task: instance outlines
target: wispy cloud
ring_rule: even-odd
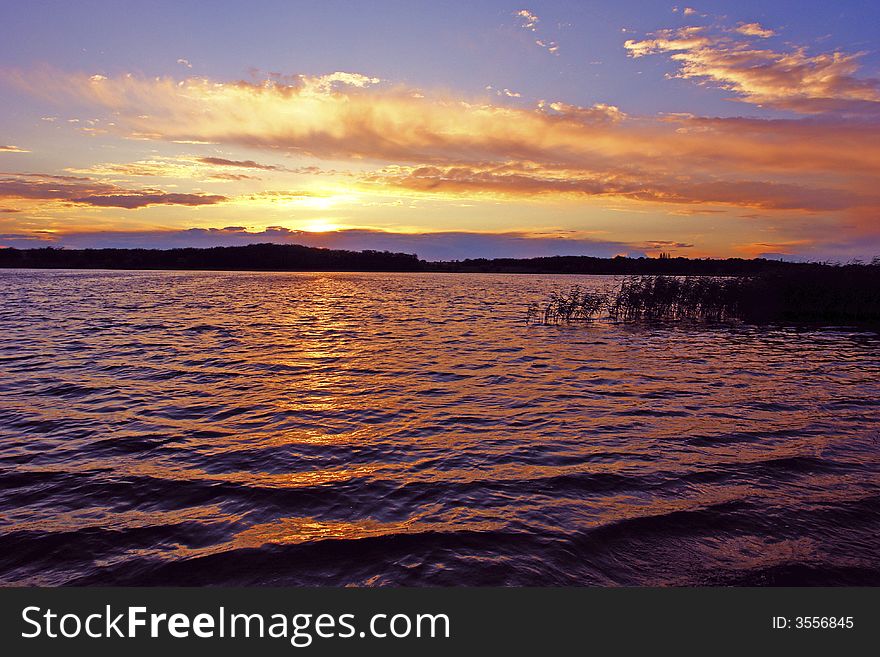
[[[555,55],[558,54],[559,48],[558,44],[554,41],[546,41],[541,39],[535,40],[535,44],[542,48],[546,49],[548,52]]]
[[[533,12],[527,9],[522,9],[517,11],[513,14],[518,20],[521,28],[537,35],[540,21],[539,17]],[[557,42],[546,38],[536,38],[533,43],[553,55],[558,55],[559,51],[559,46]]]
[[[628,40],[624,45],[633,58],[656,54],[666,54],[679,65],[677,77],[713,83],[736,94],[739,100],[764,107],[809,114],[837,113],[842,114],[880,115],[880,79],[859,76],[859,59],[864,53],[845,53],[840,51],[812,54],[804,46],[791,46],[788,50],[780,51],[758,46],[744,37],[768,38],[775,33],[756,23],[746,23],[732,30],[716,30],[695,26],[659,31],[642,40]]]
[[[0,153],[28,153],[31,151],[12,145],[0,145]]]
[[[371,77],[363,74],[338,71],[330,74],[319,76],[298,76],[301,89],[306,93],[312,92],[323,93],[331,92],[335,89],[345,86],[359,88],[364,88],[373,85],[381,84],[382,80],[377,77]]]
[[[135,209],[153,205],[177,205],[192,206],[214,204],[227,200],[224,196],[203,194],[169,193],[156,189],[133,190],[126,189],[114,184],[100,181],[87,177],[55,175],[49,174],[23,174],[7,174],[0,178],[0,199],[21,200],[57,201],[69,204]]]
[[[520,20],[520,26],[524,29],[534,32],[537,31],[537,26],[540,20],[536,14],[527,9],[522,9],[514,12],[514,16]]]
[[[769,38],[775,36],[776,32],[771,29],[765,28],[755,21],[750,23],[739,23],[735,30],[738,33],[748,36],[754,36],[762,38]]]
[[[521,93],[511,90],[507,88],[496,88],[491,85],[488,85],[484,88],[488,91],[495,94],[496,96],[512,98],[519,98],[523,95]]]
[[[7,174],[0,178],[0,198],[9,199],[63,200],[77,196],[88,195],[109,194],[120,190],[117,186],[97,181],[85,177],[22,173],[20,174]]]
[[[552,195],[609,197],[664,204],[730,204],[772,210],[842,210],[857,204],[879,204],[879,195],[854,198],[852,193],[833,189],[758,180],[683,180],[680,176],[656,173],[652,175],[626,168],[595,170],[529,165],[512,162],[490,167],[451,166],[393,167],[363,177],[366,184],[388,185],[420,192],[453,194],[533,197],[537,195]]]
[[[127,209],[136,209],[154,205],[172,205],[195,206],[215,204],[227,200],[225,196],[181,193],[147,192],[137,192],[135,193],[121,193],[94,195],[68,199],[73,203],[102,207],[115,207]]]
[[[216,157],[201,157],[197,159],[200,163],[218,166],[241,168],[248,168],[269,171],[281,170],[281,166],[261,164],[251,160],[233,160]]]
[[[176,63],[184,66],[187,68],[192,68],[192,64],[186,59],[182,58],[178,58],[180,59],[177,59]]]
[[[71,173],[95,176],[126,177],[145,177],[183,179],[190,179],[202,181],[228,181],[256,179],[260,177],[234,170],[255,171],[284,171],[284,167],[259,163],[253,160],[234,160],[217,157],[182,156],[164,157],[157,156],[149,159],[120,163],[101,163],[83,168],[67,168]]]

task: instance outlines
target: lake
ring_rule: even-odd
[[[605,277],[428,274],[62,271],[0,270],[0,583],[10,585],[706,585],[880,585],[880,336],[848,328],[599,322],[566,326],[527,325],[526,306],[558,288],[609,285]]]

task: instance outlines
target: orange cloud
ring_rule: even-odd
[[[716,181],[684,180],[679,177],[640,173],[632,169],[592,171],[512,163],[486,167],[454,166],[391,167],[363,176],[362,181],[367,185],[385,185],[424,193],[481,194],[529,197],[546,194],[577,196],[603,196],[668,204],[727,204],[771,210],[841,210],[857,205],[880,206],[880,195],[857,197],[849,192],[826,188],[751,180],[733,181]]]
[[[97,181],[86,177],[40,174],[14,174],[0,178],[0,198],[7,199],[50,201],[60,201],[71,204],[134,209],[154,205],[181,205],[190,206],[214,204],[227,200],[225,196],[177,193],[167,193],[161,190],[128,190],[114,184]]]
[[[511,107],[391,85],[363,75],[338,73],[317,77],[297,76],[260,83],[227,83],[201,78],[146,78],[130,75],[109,78],[46,71],[7,73],[5,77],[30,91],[63,101],[67,99],[112,112],[117,130],[151,140],[209,142],[326,159],[377,163],[380,167],[354,183],[376,190],[399,190],[421,194],[492,195],[502,198],[538,195],[614,197],[653,204],[720,204],[772,210],[855,212],[868,218],[879,206],[875,182],[880,171],[880,131],[870,117],[829,116],[819,120],[712,119],[683,115],[651,117],[630,115],[606,103],[582,107],[558,101],[543,101],[533,108]],[[707,57],[725,47],[744,55],[729,33],[715,38],[700,28],[686,28],[647,42],[627,42],[632,53],[671,52],[689,57]],[[241,168],[234,175],[270,167],[251,160],[194,157],[181,164],[190,167]],[[89,174],[120,172],[124,170],[91,168]],[[137,166],[176,164],[158,159]],[[832,87],[845,90],[850,82],[838,80]],[[739,72],[738,60],[731,56],[728,65]]]
[[[624,46],[633,58],[660,53],[671,53],[670,58],[679,64],[678,77],[708,81],[737,94],[739,99],[756,105],[808,114],[836,113],[880,115],[880,80],[857,77],[859,68],[858,59],[863,53],[849,54],[837,51],[810,55],[805,47],[795,47],[787,52],[755,47],[750,42],[734,38],[726,31],[709,33],[703,27],[687,27],[676,30],[662,30],[651,39],[626,41]],[[775,34],[756,23],[741,24],[734,32],[740,35],[766,38]]]
[[[267,165],[258,163],[252,160],[232,160],[216,157],[201,157],[197,159],[200,163],[219,166],[242,168],[248,168],[272,171],[282,168],[274,165]]]
[[[234,174],[228,170],[238,170],[284,171],[283,167],[258,163],[252,160],[233,160],[216,157],[198,157],[192,156],[160,157],[156,156],[150,159],[124,163],[101,163],[85,168],[70,168],[66,170],[73,173],[102,176],[126,176],[192,179],[202,181],[230,181],[260,179],[255,176],[239,172]]]
[[[527,30],[534,32],[537,30],[537,25],[540,21],[537,15],[527,9],[522,9],[513,13],[520,21],[521,27]]]
[[[709,37],[702,35],[704,27],[694,26],[681,28],[674,30],[661,30],[654,34],[654,38],[640,41],[628,40],[624,43],[624,47],[632,57],[639,57],[659,52],[682,51],[694,50],[709,46],[713,43]]]
[[[751,23],[739,23],[735,31],[746,36],[755,36],[763,38],[769,38],[777,34],[774,30],[765,28],[755,21]]]
[[[0,198],[13,199],[61,200],[80,195],[96,195],[112,193],[120,189],[114,185],[99,182],[89,178],[73,176],[42,174],[12,174],[0,178]]]
[[[116,207],[128,209],[135,209],[153,205],[175,205],[194,206],[215,204],[227,200],[225,196],[181,193],[147,192],[123,193],[96,195],[68,199],[73,203],[89,205],[100,207]]]

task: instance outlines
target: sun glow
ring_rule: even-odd
[[[307,208],[313,209],[324,210],[329,209],[346,199],[344,197],[336,195],[323,196],[317,195],[319,196],[305,196],[296,200],[297,205]]]
[[[296,210],[328,210],[342,204],[350,204],[357,200],[356,195],[349,193],[338,193],[327,191],[299,190],[301,191],[266,191],[249,194],[233,199],[232,202],[241,205],[257,208],[285,209]]]
[[[307,222],[299,227],[299,230],[310,232],[331,232],[339,230],[343,227],[340,224],[334,223],[328,220],[316,219]]]
[[[656,253],[722,256],[778,255],[838,260],[871,259],[880,249],[878,174],[880,167],[880,93],[876,56],[851,48],[861,41],[797,43],[798,30],[749,15],[711,19],[695,10],[645,16],[645,25],[612,38],[586,67],[572,49],[575,31],[605,33],[602,24],[571,26],[557,53],[550,20],[542,23],[530,9],[520,9],[505,18],[529,34],[520,44],[506,28],[491,34],[504,73],[518,71],[514,92],[485,77],[483,53],[462,53],[450,77],[443,72],[445,49],[405,72],[381,59],[366,58],[355,72],[336,69],[337,46],[330,44],[329,58],[308,48],[304,57],[286,57],[267,70],[248,69],[247,77],[222,43],[216,59],[158,48],[169,65],[141,74],[136,61],[123,60],[104,68],[83,48],[73,61],[49,49],[46,63],[23,56],[0,68],[0,124],[8,137],[0,141],[0,232],[5,244],[96,244],[119,233],[143,232],[144,244],[201,244],[203,229],[208,243],[232,239],[227,228],[264,226],[265,238],[282,239],[272,228],[328,234],[308,239],[360,248],[376,243],[375,231],[393,233],[394,250],[462,249],[475,256],[504,256],[516,253]],[[670,105],[657,91],[683,89],[695,87]],[[264,35],[253,35],[253,47],[264,48]],[[74,38],[62,26],[60,21],[58,39]],[[558,63],[567,61],[563,77],[556,80]],[[253,60],[272,62],[272,49]],[[283,68],[302,59],[306,70]],[[416,239],[405,233],[435,235]]]

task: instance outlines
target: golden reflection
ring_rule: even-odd
[[[328,540],[357,540],[381,536],[433,532],[454,532],[460,530],[459,519],[446,521],[427,521],[423,519],[424,514],[418,514],[403,521],[393,522],[381,522],[368,518],[351,522],[292,517],[279,519],[274,521],[253,526],[236,535],[223,549],[257,548],[268,544],[285,545]],[[469,524],[474,531],[490,532],[502,529],[506,522],[499,519],[493,520],[470,517]]]
[[[703,519],[740,518],[739,509],[795,509],[805,517],[817,509],[863,507],[880,481],[863,460],[876,447],[861,418],[843,404],[863,404],[876,378],[869,344],[838,336],[806,342],[800,334],[607,326],[530,330],[512,301],[557,283],[542,279],[389,275],[204,273],[182,276],[109,277],[116,287],[79,319],[49,327],[55,344],[29,343],[23,350],[56,355],[64,378],[75,370],[80,388],[51,394],[60,382],[35,383],[22,374],[20,395],[11,396],[4,411],[35,429],[6,455],[19,459],[15,473],[27,481],[75,481],[70,490],[48,487],[60,504],[33,504],[0,513],[0,523],[35,532],[71,533],[99,528],[122,532],[149,528],[162,538],[149,543],[127,542],[102,549],[102,564],[138,556],[166,561],[270,544],[289,545],[423,532],[496,532],[556,536],[560,542],[617,523],[648,519],[648,527],[664,526],[670,514],[695,514],[698,531]],[[719,563],[761,565],[761,539],[714,545],[698,532],[669,539]],[[807,560],[814,545],[767,531],[767,556]],[[22,313],[54,311],[64,297],[43,292],[29,297]],[[85,327],[94,350],[83,352],[69,334]],[[194,301],[155,305],[171,293]],[[834,376],[803,369],[810,359]],[[114,323],[122,306],[132,309],[125,323]]]

